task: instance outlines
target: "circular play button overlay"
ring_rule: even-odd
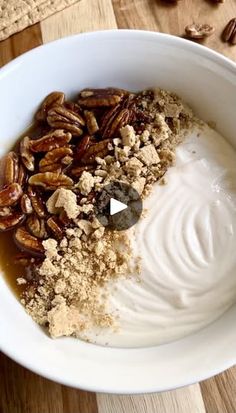
[[[142,201],[138,193],[131,185],[117,181],[113,181],[104,187],[98,199],[97,208],[97,217],[102,224],[107,226],[110,229],[119,231],[128,229],[133,226],[137,222],[140,217],[142,213]]]

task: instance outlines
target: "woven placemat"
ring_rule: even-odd
[[[4,40],[13,34],[22,30],[31,25],[36,23],[65,8],[79,1],[80,0],[0,0],[0,40]]]

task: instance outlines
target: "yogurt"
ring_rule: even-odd
[[[236,302],[236,152],[225,139],[206,125],[201,129],[197,130],[186,138],[185,142],[177,148],[176,165],[169,170],[166,175],[167,184],[163,186],[156,184],[152,193],[144,202],[144,206],[149,212],[136,224],[133,237],[134,253],[142,258],[141,264],[142,268],[140,276],[127,279],[120,279],[110,287],[110,310],[118,319],[119,331],[97,331],[89,335],[90,339],[98,344],[120,347],[142,347],[158,345],[182,338],[202,328],[217,319]]]

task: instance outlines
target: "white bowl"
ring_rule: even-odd
[[[0,72],[1,153],[5,152],[32,120],[33,113],[45,95],[54,90],[62,90],[73,96],[83,87],[115,86],[136,90],[153,86],[160,86],[176,92],[190,104],[199,116],[206,120],[216,121],[218,130],[236,147],[236,65],[222,56],[206,48],[176,37],[151,32],[133,31],[106,31],[79,35],[63,39],[38,48],[18,58],[3,68]],[[94,391],[117,393],[132,393],[161,391],[175,388],[205,379],[231,366],[236,363],[236,305],[219,319],[208,327],[179,341],[157,347],[133,349],[122,349],[101,347],[70,338],[52,340],[36,325],[26,313],[11,291],[5,280],[1,276],[0,283],[0,346],[2,351],[21,364],[39,374],[67,385]]]

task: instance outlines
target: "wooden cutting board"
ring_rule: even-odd
[[[32,373],[13,362],[1,353],[0,358],[0,413],[167,413],[236,413],[236,367],[232,368],[224,373],[204,382],[170,392],[149,395],[135,396],[122,396],[90,393],[70,388],[51,382]],[[183,34],[185,26],[193,21],[212,24],[216,27],[215,35],[207,40],[206,45],[236,60],[236,46],[229,46],[221,42],[220,37],[223,28],[230,18],[236,17],[236,0],[225,0],[225,4],[213,5],[211,0],[181,0],[177,6],[169,5],[160,0],[81,0],[79,3],[53,16],[42,22],[23,31],[0,43],[0,65],[4,65],[16,56],[41,44],[61,37],[80,32],[104,29],[123,28],[153,30],[179,35]]]

